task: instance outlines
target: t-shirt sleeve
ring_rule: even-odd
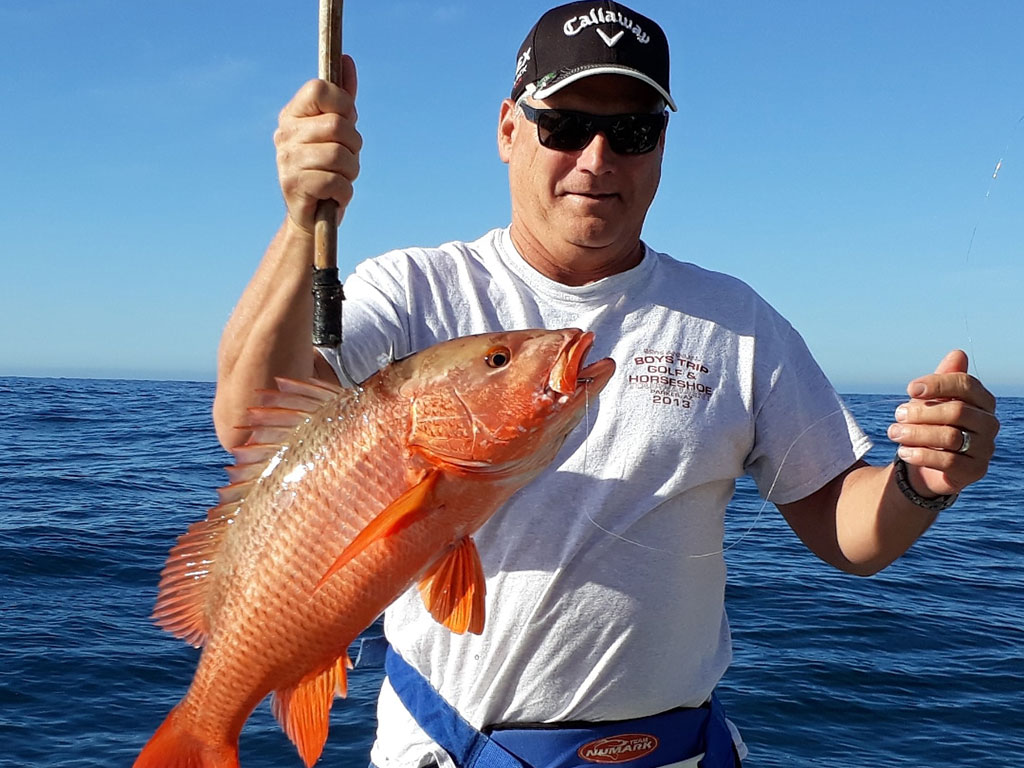
[[[342,354],[347,368],[357,380],[362,381],[385,366],[390,359],[402,357],[410,353],[407,290],[401,281],[382,259],[362,262],[344,282],[344,291],[342,333]]]
[[[782,325],[776,332],[758,340],[756,374],[755,429],[754,444],[744,464],[763,497],[776,504],[790,503],[810,495],[865,455],[872,444],[812,356],[801,336],[780,318]]]

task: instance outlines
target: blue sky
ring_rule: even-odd
[[[657,249],[746,280],[793,322],[841,391],[897,391],[957,345],[968,350],[980,376],[998,394],[1024,394],[1024,3],[854,0],[788,2],[636,0],[632,6],[663,24],[673,45],[672,89],[681,111],[671,117],[662,186],[647,221],[644,238]],[[147,3],[114,0],[0,0],[0,374],[212,379],[219,331],[284,214],[271,145],[277,114],[300,84],[316,73],[316,2],[304,0]],[[507,177],[494,148],[498,105],[510,86],[516,50],[527,29],[548,3],[348,1],[343,39],[359,65],[363,171],[340,235],[341,270],[390,248],[473,238],[508,221]]]

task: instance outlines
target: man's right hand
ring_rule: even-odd
[[[278,127],[274,135],[279,179],[286,204],[289,224],[311,235],[314,229],[315,211],[318,201],[332,199],[338,203],[338,220],[339,224],[353,193],[353,183],[359,172],[359,153],[362,146],[362,138],[356,129],[357,113],[355,103],[357,80],[355,64],[351,57],[344,55],[342,63],[342,88],[322,80],[312,80],[304,84],[279,115]]]
[[[352,184],[358,174],[362,139],[356,129],[356,71],[352,58],[344,56],[342,88],[317,79],[304,84],[280,114],[274,138],[280,183],[288,214],[235,307],[222,335],[218,353],[218,379],[213,411],[216,430],[222,445],[229,449],[244,442],[249,433],[236,427],[249,423],[247,409],[257,403],[257,390],[275,387],[275,377],[302,379],[318,373],[325,378],[332,375],[314,350],[310,341],[313,310],[311,288],[315,213],[318,201],[334,199],[339,205],[338,222],[352,197]]]

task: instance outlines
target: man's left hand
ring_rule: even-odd
[[[896,421],[888,430],[889,437],[900,445],[899,454],[908,466],[908,479],[921,496],[931,497],[956,493],[985,475],[995,448],[995,438],[1000,426],[995,416],[996,400],[977,378],[968,374],[968,357],[962,350],[952,350],[941,362],[934,373],[912,380],[906,389],[912,400],[896,408]]]

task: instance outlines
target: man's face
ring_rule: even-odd
[[[621,253],[636,246],[645,216],[658,187],[664,144],[664,133],[654,151],[641,155],[621,155],[612,151],[605,136],[599,132],[583,150],[563,151],[548,149],[539,144],[536,126],[515,110],[513,101],[504,100],[499,125],[499,155],[509,166],[513,228],[522,237],[532,239],[556,258],[560,252],[580,254],[580,249],[602,249]],[[567,109],[598,114],[616,114],[654,111],[659,101],[654,91],[635,78],[613,75],[590,76],[569,85],[542,102],[529,102],[538,107]]]

